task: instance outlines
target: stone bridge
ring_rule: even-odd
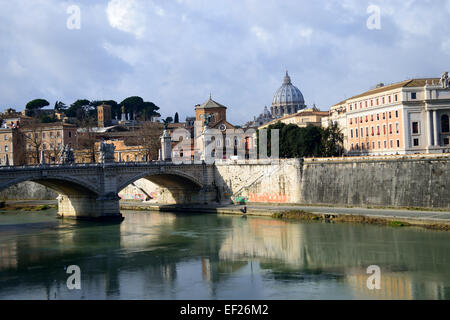
[[[298,202],[297,197],[300,193],[299,189],[301,176],[301,159],[280,161],[262,160],[216,162],[215,164],[177,164],[161,161],[145,163],[115,163],[93,164],[50,165],[0,167],[0,191],[21,182],[28,181],[33,181],[55,190],[58,194],[58,214],[62,217],[72,217],[80,219],[98,220],[121,219],[118,193],[130,184],[142,178],[148,179],[155,184],[168,190],[177,203],[188,204],[227,203],[243,198],[251,202],[275,202],[279,203]]]
[[[58,194],[58,214],[63,217],[71,217],[91,219],[121,219],[118,192],[128,185],[141,178],[146,178],[159,185],[167,188],[180,203],[208,202],[216,198],[216,192],[211,187],[214,175],[212,166],[204,164],[182,165],[160,162],[153,163],[122,163],[100,164],[50,165],[46,165],[15,167],[0,167],[0,190],[24,181],[33,181],[55,190]]]

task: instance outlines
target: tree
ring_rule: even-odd
[[[43,127],[42,126],[37,119],[32,119],[34,120],[27,121],[23,126],[21,131],[22,139],[24,142],[26,163],[31,164],[38,164],[40,161],[40,151],[43,143],[42,136]]]
[[[136,115],[136,117],[142,118],[145,120],[149,120],[153,117],[161,115],[156,111],[160,109],[154,103],[150,102],[146,102],[140,97],[136,96],[132,96],[125,99],[120,103],[119,107],[124,107],[126,113],[131,113]]]
[[[166,117],[165,122],[169,123],[173,122],[173,118],[171,117]]]
[[[174,123],[179,123],[179,117],[178,112],[176,112],[174,118]]]
[[[269,157],[270,156],[271,146],[271,129],[279,129],[279,154],[280,158],[320,157],[321,156],[322,146],[322,128],[311,125],[304,128],[299,127],[294,124],[287,125],[279,121],[275,124],[271,125],[267,128],[268,132],[267,136],[268,144],[267,148]],[[259,130],[257,136],[259,139]],[[258,153],[259,151],[259,142],[258,144]]]
[[[337,122],[331,122],[328,127],[322,130],[322,156],[327,157],[331,157],[343,155],[342,154],[344,138],[343,134],[340,129]]]
[[[66,110],[65,111],[66,116],[75,118],[75,117],[80,119],[81,117],[84,118],[87,110],[89,109],[90,101],[86,99],[78,99]]]
[[[37,113],[35,112],[50,104],[47,100],[43,99],[34,99],[26,104],[26,115],[31,116],[33,116]]]
[[[55,112],[58,111],[60,112],[66,110],[67,108],[67,104],[66,106],[63,102],[59,101],[56,101],[54,107]]]
[[[131,145],[138,146],[140,150],[139,153],[146,161],[155,160],[158,158],[158,152],[161,146],[160,143],[160,137],[163,131],[160,123],[150,122],[145,122],[137,132],[131,137],[127,137],[125,140],[125,145]]]
[[[90,118],[79,119],[77,124],[80,129],[78,137],[78,151],[83,152],[85,157],[92,163],[96,163],[96,156],[97,150],[96,145],[97,137],[96,133],[94,129],[96,126],[96,122],[94,118]]]

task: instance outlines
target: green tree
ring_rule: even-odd
[[[26,115],[29,116],[34,116],[36,113],[36,111],[41,109],[44,107],[49,105],[50,104],[47,100],[43,99],[36,99],[29,101],[26,105]]]
[[[121,102],[119,106],[125,108],[125,112],[128,113],[136,114],[136,116],[145,120],[149,120],[155,116],[160,116],[160,114],[156,111],[160,109],[154,103],[150,102],[146,102],[140,97],[136,96],[132,96],[125,99]]]
[[[80,119],[85,117],[85,110],[88,109],[91,102],[89,100],[85,99],[77,99],[65,112],[66,116]]]
[[[321,156],[322,148],[322,128],[316,126],[310,125],[304,128],[299,127],[294,124],[287,125],[279,121],[267,128],[268,132],[267,136],[268,140],[267,150],[270,157],[271,145],[271,129],[279,129],[279,154],[280,158],[320,157]],[[257,136],[259,139],[259,130]],[[258,153],[259,151],[259,142],[258,144]]]
[[[66,105],[62,102],[60,101],[56,101],[54,106],[54,110],[57,111],[63,111],[67,109],[67,105]]]
[[[174,118],[174,123],[179,123],[179,117],[178,112],[176,112]]]
[[[328,127],[322,130],[322,156],[327,157],[342,156],[344,138],[343,134],[340,129],[337,122],[332,122]]]

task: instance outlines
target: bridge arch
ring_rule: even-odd
[[[33,175],[24,175],[0,184],[0,191],[12,186],[20,183],[29,181],[41,184],[55,191],[60,194],[72,195],[73,194],[79,194],[97,196],[99,195],[99,193],[95,186],[90,185],[86,182],[82,180],[75,177],[69,177],[57,175],[53,175],[46,177],[39,176]]]
[[[173,202],[178,203],[194,203],[200,201],[199,194],[203,187],[203,185],[198,178],[194,177],[187,173],[180,170],[172,170],[162,171],[153,169],[144,171],[126,178],[125,180],[118,184],[117,193],[119,193],[128,186],[141,179],[145,179],[151,182],[155,185],[159,187],[159,191],[163,192],[167,191],[170,195],[169,198],[173,200],[168,202],[169,203]]]

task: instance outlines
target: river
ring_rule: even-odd
[[[289,222],[263,217],[242,217],[210,214],[199,215],[124,211],[125,220],[119,224],[102,224],[56,219],[55,209],[39,212],[0,212],[0,299],[450,299],[450,233],[416,228],[399,228],[369,225],[348,224]],[[65,269],[71,265],[79,266],[81,273],[81,290],[69,290],[66,284],[69,275]],[[367,268],[373,264],[380,268],[380,289],[369,289]]]

